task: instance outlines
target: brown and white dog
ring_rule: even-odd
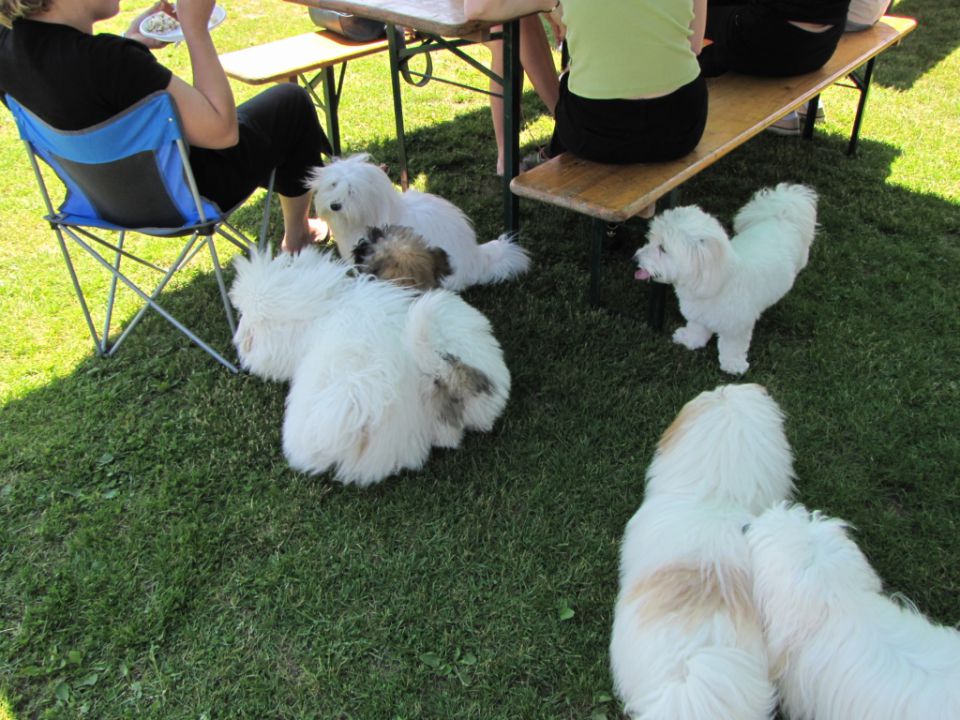
[[[776,706],[776,693],[770,675],[760,619],[752,601],[751,567],[743,527],[764,509],[790,495],[793,488],[792,453],[783,431],[783,416],[778,406],[760,385],[727,385],[701,394],[687,404],[661,438],[648,472],[644,501],[628,523],[621,547],[620,583],[610,649],[614,685],[628,715],[649,720],[764,720],[771,717]]]
[[[386,225],[379,227],[370,227],[364,237],[354,246],[353,255],[355,266],[361,271],[406,287],[410,287],[423,292],[441,287],[443,280],[452,272],[448,254],[441,248],[428,246],[425,240],[410,227],[395,225]]]

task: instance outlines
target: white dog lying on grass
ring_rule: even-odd
[[[509,397],[510,375],[487,318],[450,291],[434,290],[422,295],[369,275],[354,275],[349,264],[309,247],[296,256],[253,252],[250,260],[239,256],[230,296],[241,315],[234,338],[243,367],[264,378],[290,382],[283,428],[283,450],[293,469],[314,474],[333,468],[338,480],[363,486],[375,483],[403,469],[420,469],[434,446],[457,448],[465,430],[490,430]]]
[[[325,166],[316,168],[310,180],[318,216],[328,223],[341,257],[352,262],[354,258],[354,246],[367,235],[368,228],[390,225],[408,227],[423,237],[429,247],[441,249],[447,253],[451,272],[442,279],[442,287],[457,292],[473,285],[504,281],[526,272],[531,264],[525,249],[514,243],[509,233],[479,245],[471,222],[462,211],[450,202],[436,195],[415,190],[400,192],[382,169],[371,162],[367,154],[357,154],[345,158],[337,159]]]

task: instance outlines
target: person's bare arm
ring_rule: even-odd
[[[547,12],[554,8],[557,0],[464,0],[464,12],[468,19],[477,20],[503,20],[528,15],[539,12]]]
[[[208,29],[208,21],[214,5],[214,0],[178,0],[177,15],[189,53],[193,74],[193,86],[173,75],[167,89],[175,100],[188,142],[195,146],[216,149],[230,147],[236,144],[239,137],[237,113],[233,93],[222,67]]]
[[[691,29],[692,33],[689,39],[690,45],[695,54],[699,55],[702,49],[705,32],[707,10],[707,0],[694,0],[694,16],[691,25]]]

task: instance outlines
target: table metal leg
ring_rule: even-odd
[[[507,232],[515,232],[519,230],[519,198],[510,191],[510,182],[519,172],[520,101],[523,80],[523,71],[520,65],[519,40],[519,20],[514,20],[503,24],[503,60],[504,74],[502,86],[504,95],[503,102],[505,140],[503,186],[504,222]]]
[[[398,150],[400,173],[400,184],[403,190],[407,190],[409,186],[409,180],[405,142],[402,102],[400,62],[400,51],[404,43],[403,30],[392,24],[387,24],[388,52],[390,65]]]
[[[328,134],[334,156],[340,156],[341,150],[338,115],[339,94],[335,78],[334,68],[330,66],[323,69],[323,79],[324,109],[326,117]]]

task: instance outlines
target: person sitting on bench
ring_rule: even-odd
[[[273,169],[284,222],[283,250],[295,253],[308,243],[325,239],[327,232],[324,222],[309,218],[311,195],[303,181],[312,167],[322,164],[321,153],[332,153],[308,94],[293,83],[275,86],[236,108],[232,91],[218,59],[207,25],[215,0],[178,0],[176,13],[192,61],[193,86],[185,82],[159,63],[148,49],[166,45],[140,35],[140,21],[159,10],[172,11],[172,6],[159,2],[137,18],[122,37],[105,33],[93,34],[94,23],[116,16],[120,0],[0,0],[0,75],[0,100],[9,94],[47,124],[61,130],[80,130],[104,122],[156,91],[168,91],[176,104],[190,149],[190,163],[201,195],[227,212],[248,197],[257,186],[265,186]]]
[[[700,55],[700,64],[705,77],[714,77],[730,70],[756,76],[783,77],[805,74],[819,69],[830,59],[844,31],[850,0],[708,0],[706,35],[710,42]]]
[[[562,16],[570,58],[569,71],[561,77],[560,95],[555,114],[555,130],[547,153],[551,157],[565,151],[596,162],[622,164],[671,160],[689,153],[701,139],[707,116],[707,90],[697,62],[705,25],[706,0],[562,0],[496,0],[464,0],[468,17],[495,20],[509,15],[549,11]]]

